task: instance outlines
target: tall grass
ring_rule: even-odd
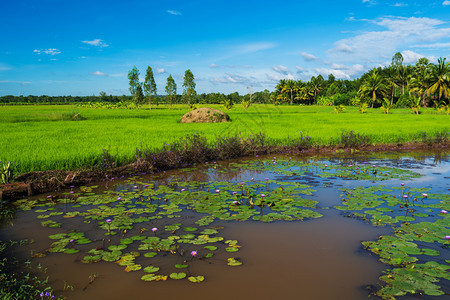
[[[419,139],[420,134],[433,135],[437,132],[448,132],[449,116],[437,113],[431,109],[424,109],[421,115],[415,115],[408,109],[397,109],[386,115],[379,109],[368,109],[367,114],[360,114],[356,108],[348,106],[344,113],[336,114],[333,107],[253,105],[246,110],[240,106],[236,106],[228,113],[233,121],[229,123],[178,123],[181,116],[188,111],[187,106],[177,105],[172,109],[162,106],[152,110],[104,109],[79,108],[71,105],[65,106],[0,106],[0,160],[13,162],[16,173],[52,169],[74,169],[86,166],[99,165],[104,149],[115,156],[116,162],[120,164],[132,161],[135,157],[137,148],[152,151],[160,149],[166,144],[171,144],[185,137],[197,132],[207,139],[208,144],[228,136],[254,137],[261,133],[270,138],[270,143],[282,145],[291,143],[299,138],[309,136],[315,145],[329,145],[340,144],[342,134],[350,132],[370,136],[370,143],[383,144],[405,142]],[[218,105],[210,105],[209,107],[223,109]],[[73,115],[78,115],[77,119],[72,119]]]

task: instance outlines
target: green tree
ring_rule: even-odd
[[[429,81],[430,79],[430,86],[427,90],[428,95],[437,93],[440,102],[443,95],[445,99],[448,98],[450,94],[450,62],[445,62],[446,58],[440,58],[437,65],[431,65],[430,76]]]
[[[171,75],[169,75],[167,79],[167,81],[165,89],[167,96],[169,99],[170,104],[170,108],[172,108],[173,99],[174,99],[176,95],[177,87],[175,82]]]
[[[185,71],[183,86],[183,96],[187,101],[188,106],[189,106],[191,101],[191,97],[195,97],[196,96],[196,92],[195,90],[196,84],[194,80],[195,79],[193,74],[189,69]]]
[[[387,89],[386,83],[384,78],[380,75],[376,69],[373,69],[368,75],[365,80],[360,87],[358,94],[362,97],[368,97],[371,101],[371,108],[376,103],[379,98],[381,99],[385,97]]]
[[[149,66],[148,65],[146,72],[145,80],[143,85],[145,94],[148,99],[149,103],[149,108],[151,111],[151,99],[152,95],[155,96],[157,95],[157,87],[154,78],[153,72],[151,67]]]
[[[317,100],[317,97],[319,93],[323,88],[325,81],[324,83],[324,79],[322,75],[318,75],[317,77],[312,76],[310,81],[310,85],[314,94],[314,102],[318,101]]]
[[[290,102],[291,106],[293,104],[294,96],[294,92],[296,87],[295,85],[295,81],[290,79],[289,79],[285,81],[282,91],[289,93],[290,97]]]
[[[395,68],[397,68],[402,65],[404,59],[401,53],[399,52],[398,52],[394,54],[392,58],[392,66]]]
[[[129,89],[134,101],[136,108],[139,108],[139,105],[142,103],[144,99],[142,89],[142,85],[139,81],[139,70],[138,70],[135,65],[132,70],[130,70],[128,74],[129,84],[130,85]]]

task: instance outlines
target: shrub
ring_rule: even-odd
[[[326,106],[332,106],[334,102],[333,98],[331,97],[324,96],[320,96],[317,101],[317,105]]]
[[[370,145],[371,140],[370,136],[353,132],[354,131],[349,131],[347,132],[345,131],[341,133],[341,145],[346,148],[355,148],[362,147]]]
[[[335,113],[341,113],[345,111],[346,109],[344,105],[338,105],[340,106],[335,106],[335,110],[334,108]]]

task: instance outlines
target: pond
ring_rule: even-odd
[[[217,163],[212,162],[187,169],[169,171],[156,175],[142,174],[125,178],[109,178],[95,184],[17,201],[18,211],[11,223],[3,225],[0,236],[4,240],[28,239],[30,243],[16,248],[17,256],[29,261],[30,270],[40,270],[41,276],[48,276],[55,294],[71,299],[146,299],[150,298],[217,299],[365,299],[374,293],[385,299],[406,299],[420,295],[422,300],[446,298],[450,292],[449,262],[450,226],[449,222],[450,200],[449,194],[450,162],[448,154],[398,153],[376,154],[327,157],[264,156]]]

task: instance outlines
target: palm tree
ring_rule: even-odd
[[[448,98],[450,94],[450,62],[445,63],[446,58],[440,58],[437,65],[431,65],[430,79],[430,85],[426,92],[428,95],[438,93],[438,98],[440,102],[443,95],[446,98]]]
[[[424,106],[426,102],[426,92],[429,86],[429,73],[427,69],[417,69],[415,73],[411,79],[410,78],[409,86],[410,90],[409,88],[410,93],[412,93],[416,96],[420,97],[422,100],[422,106]]]
[[[397,74],[396,78],[399,85],[400,86],[402,86],[402,96],[405,92],[405,87],[408,82],[409,76],[409,74],[407,66],[403,65],[401,65],[396,68]]]
[[[385,72],[386,79],[388,83],[389,87],[390,85],[391,97],[390,104],[393,105],[393,102],[394,96],[396,93],[396,89],[398,86],[396,82],[396,69],[392,67],[388,67],[387,69],[386,67],[384,74]]]
[[[312,76],[310,81],[310,85],[312,88],[314,95],[314,102],[316,102],[318,93],[322,90],[324,83],[324,79],[321,74],[316,77]]]
[[[295,90],[296,86],[295,81],[290,79],[289,79],[287,80],[286,80],[284,85],[282,91],[286,92],[290,94],[290,102],[291,106],[293,104],[294,96],[293,94]]]
[[[372,99],[371,107],[373,108],[374,103],[378,100],[376,99],[385,97],[387,90],[385,79],[380,75],[378,73],[376,69],[373,69],[368,75],[365,80],[362,84],[358,92],[361,97],[368,97]]]

